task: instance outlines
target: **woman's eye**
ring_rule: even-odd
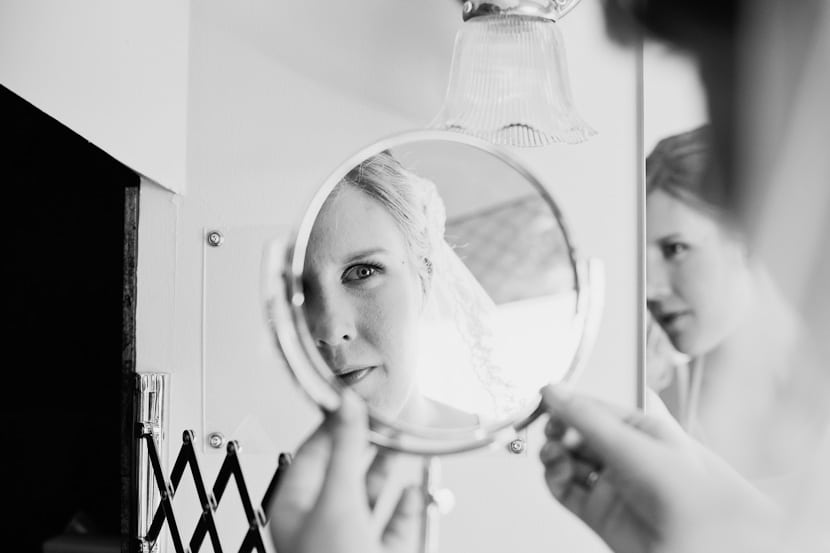
[[[364,280],[371,277],[377,272],[377,268],[369,265],[357,265],[348,269],[344,274],[343,281],[348,282],[353,281]]]
[[[676,242],[665,244],[663,246],[663,252],[664,256],[668,259],[672,259],[677,257],[681,255],[686,252],[689,248],[687,244]]]

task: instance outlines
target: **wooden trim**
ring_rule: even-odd
[[[136,336],[137,275],[140,178],[135,174],[135,183],[124,187],[123,266],[122,339],[121,383],[121,431],[120,454],[121,502],[121,553],[138,553],[137,528],[137,516],[138,488],[136,459],[138,442],[134,427],[136,418],[135,409]]]

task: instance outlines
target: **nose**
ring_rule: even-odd
[[[671,286],[668,272],[669,270],[661,254],[648,249],[646,253],[646,297],[649,304],[655,303],[671,295]]]
[[[314,294],[307,298],[307,317],[311,333],[318,347],[336,347],[354,340],[356,332],[353,309],[348,299],[336,294],[326,293],[328,294]]]

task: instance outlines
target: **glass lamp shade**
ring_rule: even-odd
[[[503,14],[477,17],[464,22],[456,37],[447,91],[442,109],[430,125],[434,128],[470,134],[494,143],[523,147],[543,146],[554,143],[580,143],[596,133],[575,110],[572,99],[563,40],[555,22],[545,18]]]

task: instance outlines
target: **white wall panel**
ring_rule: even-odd
[[[101,0],[3,0],[0,4],[0,83],[139,173],[173,191],[183,192],[186,180],[187,95],[190,1],[149,0],[140,2]]]

